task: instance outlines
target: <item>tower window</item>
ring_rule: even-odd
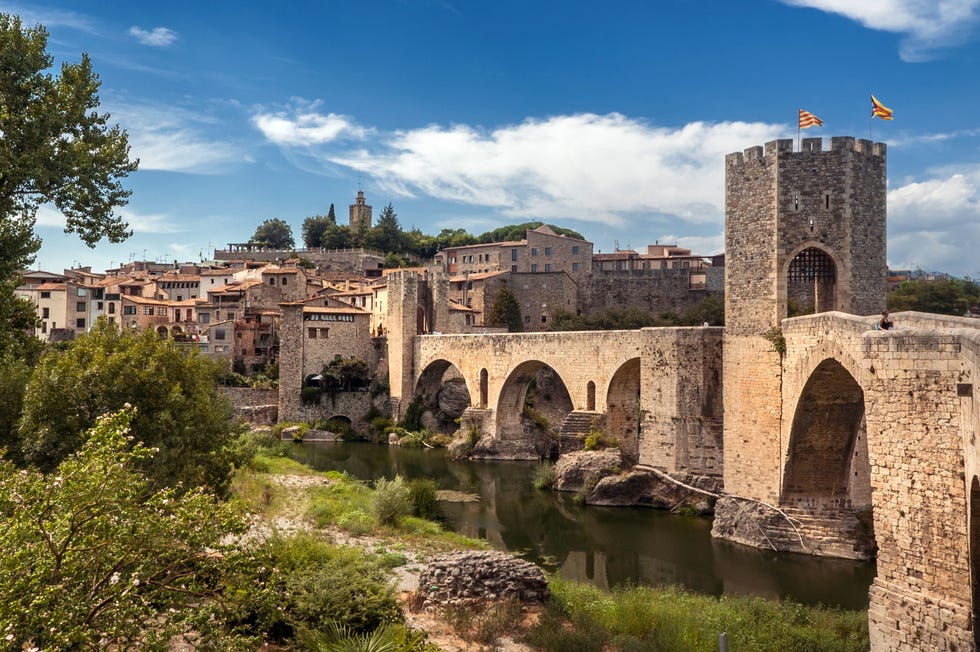
[[[795,192],[793,194],[793,210],[795,211],[799,211],[800,207],[799,193]]]
[[[830,210],[830,193],[824,193],[824,209],[826,210]]]

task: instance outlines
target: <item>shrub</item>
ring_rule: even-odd
[[[359,634],[370,632],[386,623],[401,623],[402,613],[387,572],[378,559],[354,548],[331,545],[311,534],[298,534],[290,538],[275,537],[257,549],[247,563],[240,566],[237,574],[226,579],[228,594],[243,596],[235,611],[235,624],[239,629],[265,635],[273,640],[288,641],[322,634],[330,622],[336,622]]]
[[[412,499],[410,490],[400,475],[391,480],[382,478],[377,481],[372,499],[372,506],[374,514],[380,523],[386,525],[397,525],[399,518],[412,514]]]
[[[415,516],[426,519],[431,519],[435,517],[437,512],[437,501],[436,497],[437,489],[437,485],[434,480],[426,478],[418,478],[409,481],[409,489],[413,507],[412,512]]]
[[[556,470],[554,464],[542,461],[536,466],[532,474],[532,484],[534,488],[540,490],[553,488],[557,478]]]
[[[619,444],[618,440],[606,436],[600,428],[594,424],[590,426],[589,434],[586,437],[584,443],[585,450],[592,451],[608,448],[618,448]]]

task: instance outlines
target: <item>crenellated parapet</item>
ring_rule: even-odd
[[[819,137],[807,138],[802,139],[799,151],[794,150],[794,139],[781,139],[767,142],[764,146],[755,146],[747,148],[741,152],[730,153],[726,157],[726,167],[758,164],[778,156],[802,157],[808,155],[821,153],[844,152],[853,153],[867,157],[877,157],[884,163],[888,146],[884,143],[847,136],[835,136],[830,139],[830,150],[823,150],[823,139]]]

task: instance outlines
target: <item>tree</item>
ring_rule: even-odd
[[[296,247],[291,228],[285,221],[280,218],[272,218],[264,221],[257,228],[251,239],[253,242],[266,244],[271,247],[278,250],[290,250]]]
[[[322,247],[325,233],[330,226],[336,224],[327,216],[315,215],[305,219],[302,225],[302,236],[305,247],[310,248],[317,248]]]
[[[972,307],[980,303],[980,286],[970,279],[948,279],[931,281],[915,279],[905,282],[887,295],[887,308],[893,312],[907,311],[911,310],[938,314],[963,315]]]
[[[66,218],[65,231],[77,234],[91,248],[103,237],[112,242],[121,242],[132,234],[126,223],[113,211],[126,203],[131,192],[122,188],[120,180],[137,169],[138,160],[130,160],[127,136],[118,126],[109,124],[109,115],[97,113],[99,81],[86,54],[76,63],[63,62],[59,76],[49,73],[54,59],[46,52],[48,32],[42,27],[25,28],[18,17],[0,13],[0,132],[3,136],[0,140],[0,260],[19,269],[32,259],[40,244],[33,233],[36,211],[41,204],[52,203]]]
[[[509,332],[521,332],[523,327],[520,308],[516,298],[504,283],[495,297],[487,317],[487,325],[495,327],[506,326]]]
[[[126,432],[138,417],[131,408],[99,418],[78,453],[63,460],[50,475],[18,469],[10,462],[0,462],[0,596],[0,621],[6,649],[166,649],[169,637],[200,629],[216,606],[214,581],[229,554],[236,554],[221,540],[228,532],[244,532],[245,521],[230,504],[222,504],[202,490],[178,494],[172,489],[153,491],[138,470],[152,464],[153,451],[140,443],[133,444]]]
[[[151,331],[135,337],[100,319],[90,332],[75,339],[64,351],[50,351],[42,358],[28,382],[18,430],[20,448],[25,460],[48,472],[83,445],[88,431],[101,415],[132,405],[138,409],[132,425],[135,439],[160,451],[144,469],[155,488],[183,484],[185,489],[202,485],[222,493],[228,486],[233,466],[242,461],[238,440],[238,427],[233,420],[229,399],[216,388],[219,366],[194,352],[177,349],[171,340],[161,340]]]
[[[335,204],[331,203],[328,211],[327,218],[331,223],[336,224],[336,218],[334,205]]]
[[[407,239],[401,228],[397,218],[397,214],[394,210],[391,202],[383,208],[376,224],[367,234],[366,246],[385,252],[402,253],[406,251]]]

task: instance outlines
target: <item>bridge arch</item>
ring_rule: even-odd
[[[453,432],[456,428],[456,422],[466,408],[472,406],[472,394],[464,375],[456,364],[446,359],[439,358],[432,361],[422,370],[414,386],[413,400],[420,401],[426,427],[434,427],[441,432]],[[424,416],[428,412],[428,417]]]
[[[640,358],[636,357],[626,361],[614,372],[608,386],[606,401],[606,434],[613,437],[620,442],[620,448],[633,462],[639,459],[639,426],[638,422],[640,394]]]
[[[840,286],[838,279],[847,277],[840,257],[824,244],[816,241],[808,241],[799,246],[786,257],[780,272],[780,300],[782,317],[824,312],[835,310],[842,304],[839,298]]]
[[[785,505],[803,507],[813,511],[869,511],[871,507],[871,490],[865,414],[864,391],[848,370],[838,360],[827,358],[817,365],[804,385],[793,416],[783,477],[781,502]]]
[[[553,434],[557,434],[557,430],[566,416],[574,409],[567,384],[557,371],[540,360],[527,360],[517,365],[507,376],[500,390],[496,412],[496,428],[498,437],[503,440],[524,438],[524,426],[522,420],[526,412],[525,407],[528,400],[528,391],[533,382],[536,389],[533,402],[535,414],[546,419]]]

